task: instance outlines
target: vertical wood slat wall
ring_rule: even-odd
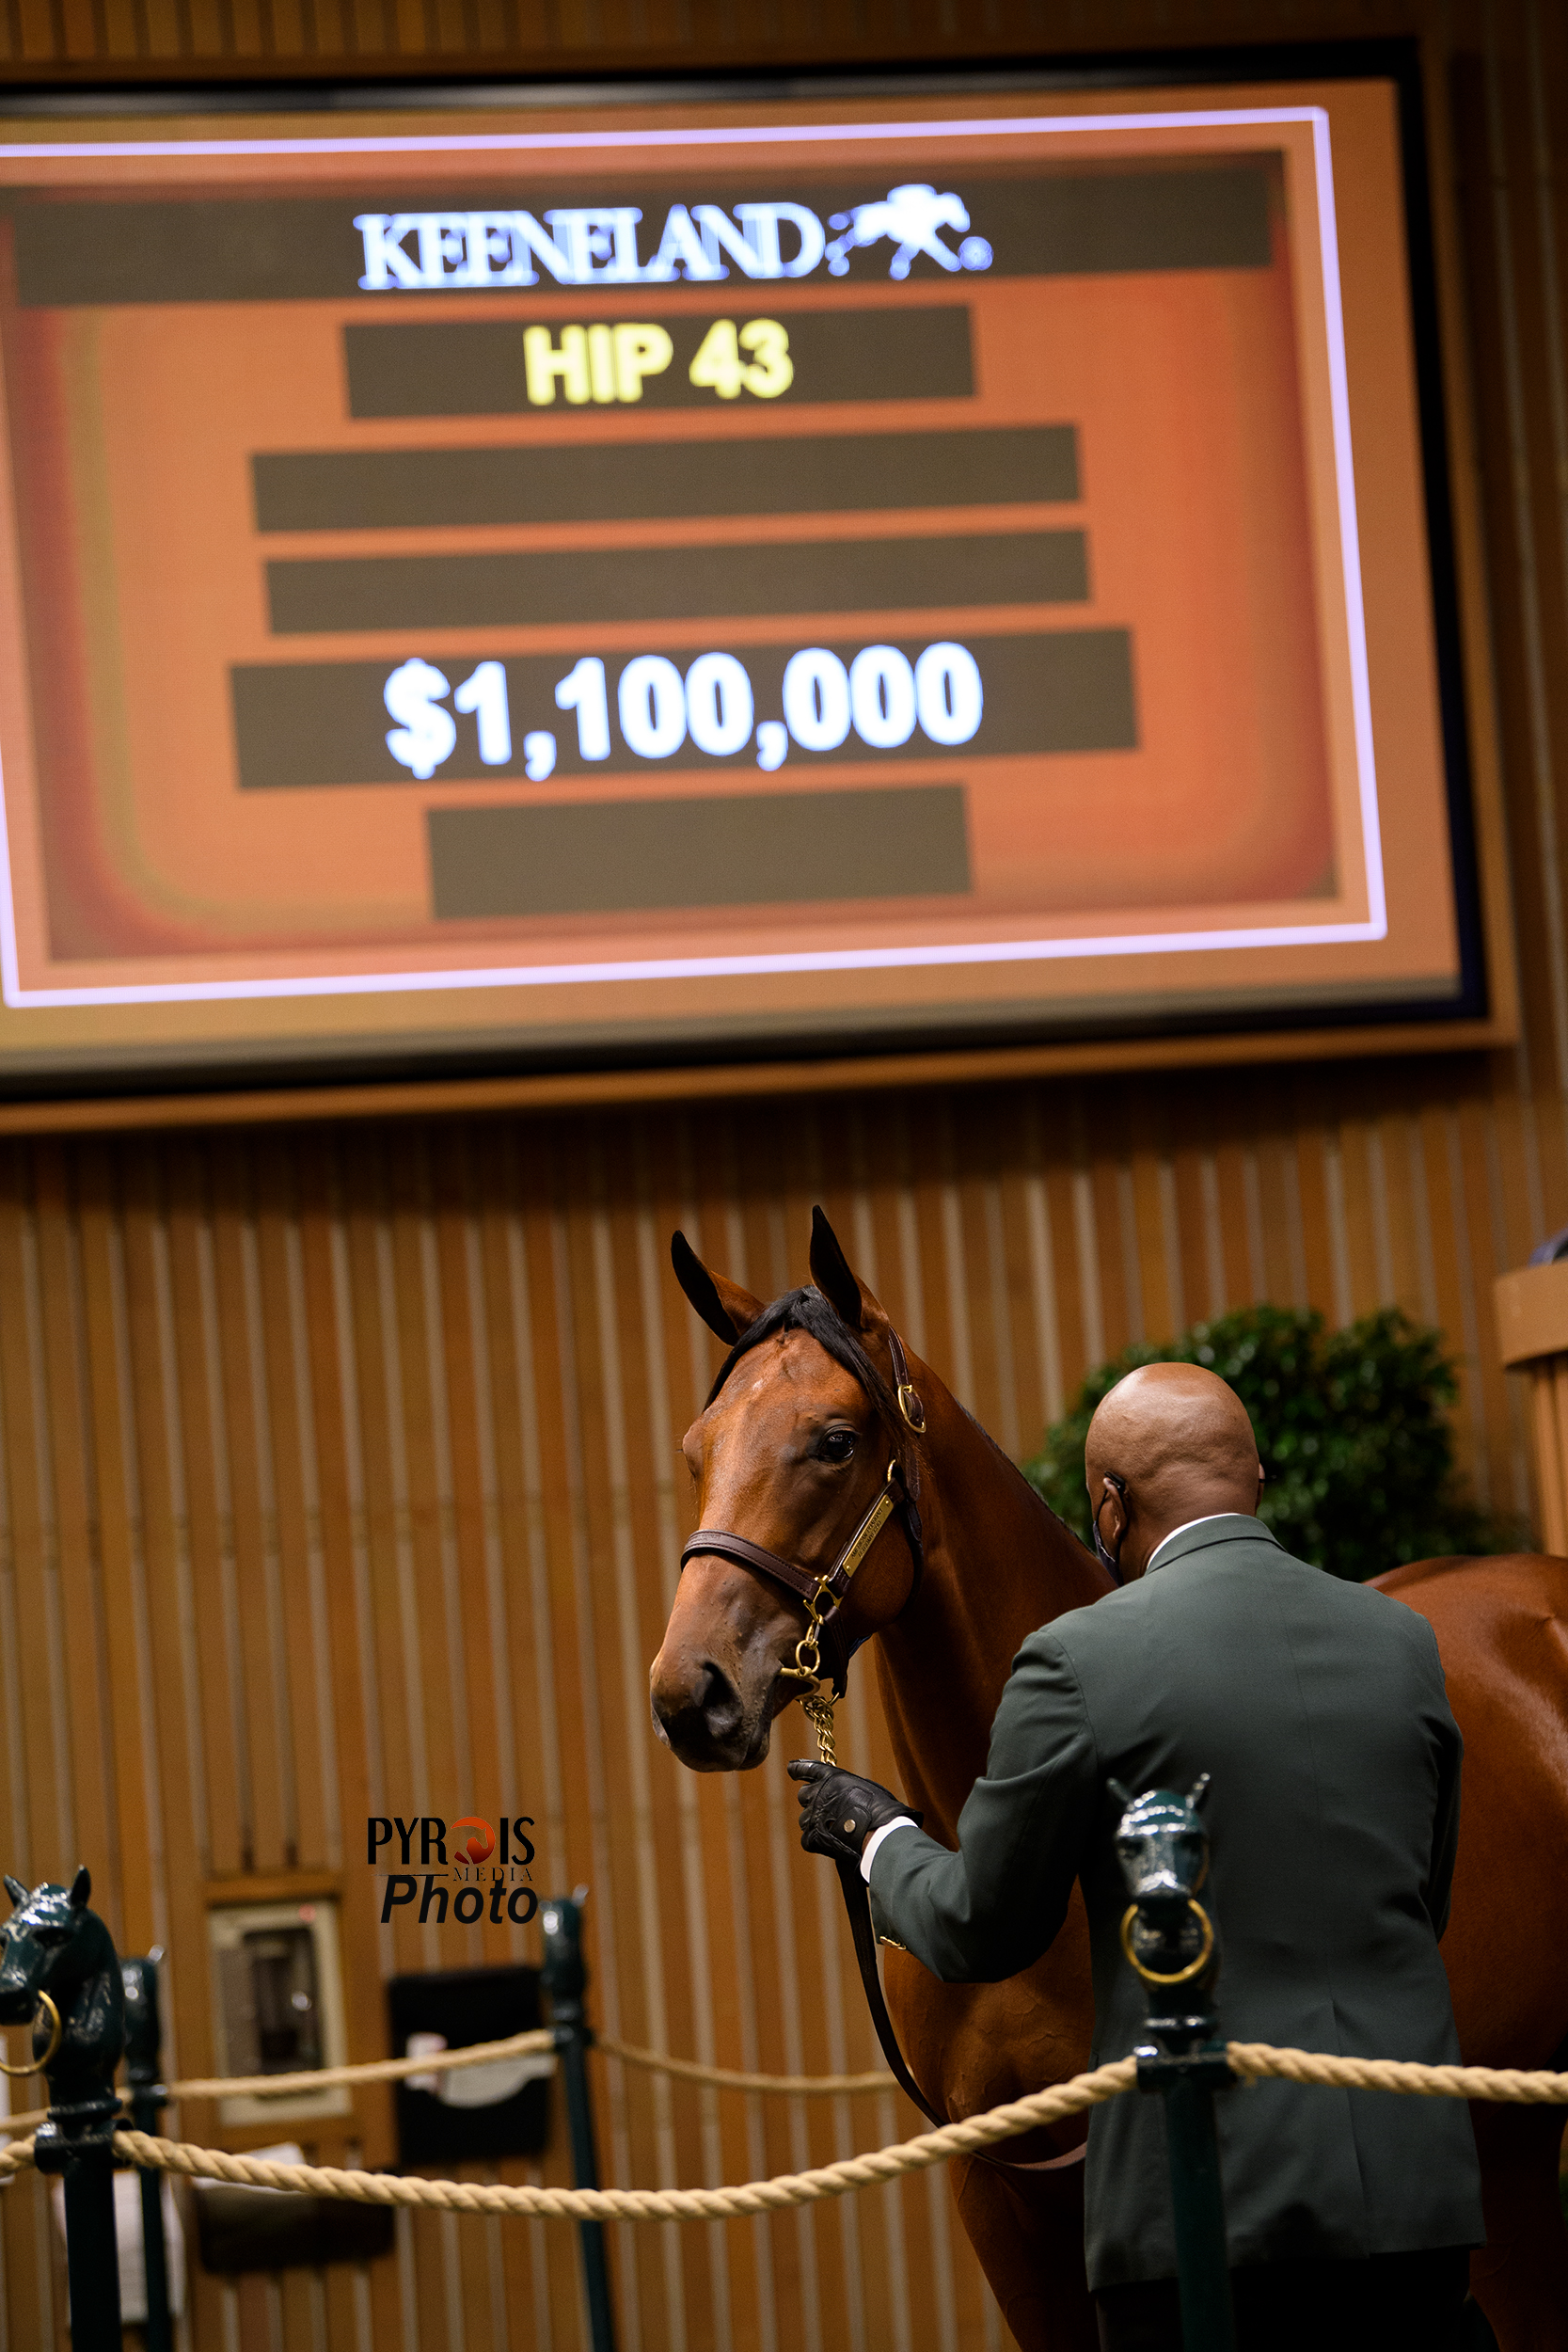
[[[705,1110],[8,1145],[0,1161],[0,1862],[22,1877],[60,1876],[84,1856],[122,1949],[168,1947],[174,2071],[214,2065],[203,1924],[209,1891],[310,1870],[341,1886],[354,2056],[386,2049],[379,1979],[394,1971],[536,1956],[533,1930],[378,1924],[362,1839],[367,1812],[532,1813],[542,1889],[589,1882],[595,2009],[611,2031],[735,2066],[789,2071],[866,2067],[875,2057],[826,1873],[796,1851],[782,1754],[745,1780],[686,1775],[651,1741],[644,1691],[690,1512],[674,1447],[715,1359],[666,1272],[671,1226],[762,1293],[802,1278],[809,1204],[818,1199],[905,1329],[1010,1451],[1028,1449],[1085,1366],[1126,1341],[1248,1299],[1302,1300],[1338,1321],[1388,1299],[1444,1326],[1465,1359],[1460,1445],[1483,1497],[1529,1509],[1525,1397],[1495,1366],[1489,1283],[1568,1215],[1568,354],[1563,157],[1568,26],[1533,0],[1478,7],[1107,5],[1094,14],[998,0],[984,11],[870,0],[856,12],[528,0],[4,0],[0,74],[494,69],[910,56],[1421,30],[1434,45],[1463,230],[1465,339],[1481,509],[1526,1021],[1511,1053]],[[765,2352],[990,2352],[1002,2332],[935,2174],[895,2189],[760,2223],[615,2235],[621,2339],[630,2352],[735,2345]],[[573,2239],[562,2226],[403,2217],[394,2258],[228,2288],[194,2273],[185,2343],[199,2352],[570,2352],[582,2342]],[[599,2066],[606,2174],[637,2184],[744,2178],[881,2142],[912,2122],[889,2097],[826,2106],[720,2098]],[[0,2193],[0,2352],[67,2344],[61,2268],[40,2183]],[[867,1677],[850,1702],[846,1752],[891,1770]],[[349,2128],[372,2158],[388,2150],[387,2103],[362,2102]],[[182,2130],[217,2137],[213,2109],[185,2108]],[[560,2150],[510,2175],[565,2178]]]

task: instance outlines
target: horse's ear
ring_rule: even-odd
[[[671,1255],[674,1275],[689,1303],[705,1322],[726,1345],[732,1344],[764,1312],[764,1302],[726,1278],[711,1271],[697,1256],[680,1231],[672,1235]]]
[[[87,1904],[91,1892],[90,1873],[87,1865],[79,1867],[69,1894],[69,1901],[71,1907],[84,1908]]]
[[[1194,1784],[1189,1793],[1189,1802],[1195,1810],[1201,1811],[1206,1805],[1212,1788],[1212,1776],[1205,1772]]]
[[[13,1909],[24,1903],[28,1899],[29,1890],[12,1875],[5,1874],[3,1882],[4,1885],[11,1899]]]
[[[815,1205],[813,1215],[810,1263],[814,1281],[850,1329],[858,1332],[865,1327],[864,1295],[858,1279],[852,1271],[828,1218],[820,1205]]]

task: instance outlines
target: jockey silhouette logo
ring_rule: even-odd
[[[892,238],[896,248],[888,266],[891,278],[906,279],[915,254],[924,253],[946,272],[988,269],[993,258],[991,246],[982,237],[965,234],[956,253],[938,233],[944,228],[967,232],[971,216],[957,193],[939,194],[930,183],[911,183],[893,188],[885,199],[857,206],[848,213],[831,215],[830,226],[842,232],[827,246],[828,273],[841,277],[848,272],[850,252]]]

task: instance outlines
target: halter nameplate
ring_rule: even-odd
[[[822,1581],[837,1593],[841,1578],[846,1587],[852,1578],[895,1507],[893,1481],[898,1466],[890,1462],[887,1481],[833,1569]]]

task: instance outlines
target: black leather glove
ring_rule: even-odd
[[[788,1762],[789,1776],[803,1784],[799,1792],[802,1849],[858,1864],[867,1836],[894,1820],[908,1819],[919,1826],[924,1816],[879,1785],[821,1762],[797,1758]]]

